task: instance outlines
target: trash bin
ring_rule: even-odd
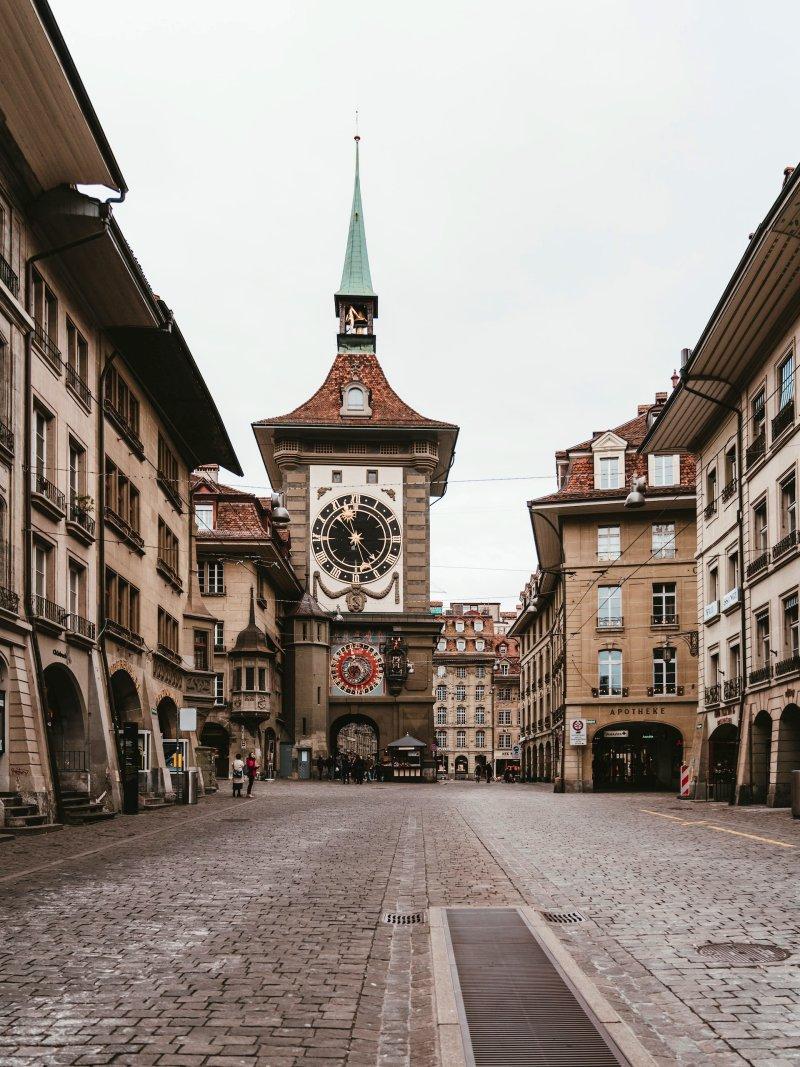
[[[791,770],[791,810],[793,818],[800,818],[800,770]]]
[[[198,804],[198,793],[199,773],[197,768],[192,768],[184,772],[186,779],[186,798],[183,803],[192,804]]]

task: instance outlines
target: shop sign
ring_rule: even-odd
[[[197,709],[193,707],[183,707],[179,709],[180,719],[180,731],[193,732],[197,730]]]
[[[570,720],[570,744],[574,746],[585,746],[587,743],[587,723],[586,719],[580,718],[574,718]]]
[[[664,706],[654,706],[647,705],[643,706],[629,706],[613,707],[608,709],[609,716],[624,717],[638,717],[663,715],[667,712]]]
[[[606,729],[603,733],[604,738],[612,737],[615,738],[629,738],[629,731],[625,729]]]

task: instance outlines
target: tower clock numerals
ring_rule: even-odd
[[[399,557],[402,545],[401,531],[396,517],[390,508],[381,501],[365,494],[351,493],[331,500],[319,513],[312,527],[312,550],[319,565],[329,576],[339,581],[366,584],[382,577],[394,567]]]

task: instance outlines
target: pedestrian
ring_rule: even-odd
[[[485,770],[485,777],[487,785],[491,783],[493,776],[493,769],[491,764],[487,763]]]
[[[477,784],[482,780],[482,768],[480,764],[475,766],[474,778]]]
[[[245,762],[245,771],[248,783],[247,788],[247,797],[251,797],[254,782],[256,778],[258,769],[258,765],[255,757],[255,753],[251,751],[248,756]]]
[[[341,779],[344,784],[349,784],[350,780],[350,764],[348,755],[346,753],[341,756]]]
[[[355,758],[353,765],[353,776],[356,783],[360,785],[364,783],[365,767],[363,758],[360,755]]]
[[[335,776],[335,759],[333,754],[329,754],[327,761],[327,774],[328,780],[333,780]]]
[[[242,753],[237,753],[232,766],[232,796],[241,798],[244,781],[245,764],[242,758]]]
[[[316,760],[318,775],[319,780],[321,781],[323,777],[323,772],[325,765],[325,761],[321,753]]]

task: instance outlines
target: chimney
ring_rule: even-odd
[[[219,464],[212,463],[210,464],[205,464],[197,467],[194,472],[199,476],[207,478],[215,483],[219,483],[219,474],[220,468]]]
[[[685,367],[688,363],[690,359],[693,351],[689,348],[681,348],[681,367]]]
[[[637,410],[637,415],[640,416],[646,414],[650,410],[651,404],[639,404]]]
[[[783,181],[782,185],[785,186],[791,177],[795,168],[795,167],[790,165],[785,167],[783,171]]]
[[[668,396],[667,392],[657,392],[655,395],[655,403],[658,405],[663,405],[666,401]]]
[[[676,370],[674,370],[671,379],[672,387],[674,391],[677,387],[680,382],[680,377]]]

